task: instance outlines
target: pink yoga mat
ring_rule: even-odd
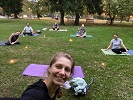
[[[47,70],[49,65],[33,64],[30,64],[30,65],[26,67],[26,68],[22,74],[23,75],[30,76],[43,77],[47,77]],[[74,75],[73,73],[72,78],[74,78],[79,77],[84,78],[84,76],[81,66],[75,66],[74,69]]]

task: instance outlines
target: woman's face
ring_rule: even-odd
[[[59,85],[59,86],[64,84],[69,78],[71,74],[71,70],[72,64],[70,60],[65,57],[59,57],[55,60],[57,61],[48,69],[49,72],[49,76],[51,80],[54,84]]]
[[[21,32],[16,32],[17,35],[21,34],[19,33]]]
[[[114,35],[114,39],[117,39],[119,37],[116,35]]]

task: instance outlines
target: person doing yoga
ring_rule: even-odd
[[[80,27],[76,33],[76,36],[79,37],[86,37],[86,31],[84,27],[84,23],[83,25],[82,23],[81,28]]]
[[[9,45],[20,44],[19,40],[18,42],[20,36],[20,32],[18,30],[16,33],[12,33],[9,38],[7,42],[4,44]]]
[[[30,25],[30,23],[27,23],[22,32],[23,36],[24,35],[32,36],[34,33],[33,29]]]
[[[109,46],[108,45],[107,49],[104,50],[107,50],[112,47],[112,51],[115,53],[119,54],[126,53],[128,50],[124,44],[122,40],[123,39],[118,38],[118,36],[119,35],[115,34],[112,36],[115,38],[111,40]],[[120,47],[121,44],[123,48]]]
[[[56,21],[53,26],[53,30],[59,30],[59,27]]]

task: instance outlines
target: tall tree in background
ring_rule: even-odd
[[[65,2],[67,2],[67,0],[48,0],[50,4],[51,13],[52,12],[56,12],[57,11],[58,12],[59,11],[61,15],[60,21],[60,25],[65,25],[64,22],[64,17],[65,13],[64,8],[66,6]]]
[[[10,0],[0,0],[0,7],[3,8],[4,11],[7,16],[10,16],[11,15],[10,6]]]
[[[9,15],[14,14],[14,18],[18,18],[18,15],[21,11],[22,13],[22,4],[23,6],[22,1],[24,0],[0,0],[0,5],[3,9],[7,16],[11,16]]]
[[[122,21],[124,17],[129,16],[133,14],[133,9],[132,11],[133,7],[133,0],[105,0],[105,4],[104,8],[105,6],[105,11],[108,16],[109,14],[110,20],[110,25],[112,25],[114,21],[114,19],[117,17],[115,16],[119,16],[121,20]]]
[[[10,3],[10,7],[11,13],[15,14],[14,15],[14,18],[18,18],[19,13],[22,12],[22,4],[23,6],[22,1],[24,0],[10,0],[11,2]]]
[[[121,22],[125,19],[128,21],[129,21],[130,15],[133,15],[133,0],[120,0],[116,1],[118,2],[118,12],[117,16],[121,17],[120,18],[120,22]],[[126,19],[126,18],[127,18],[128,19]]]
[[[103,12],[103,0],[88,0],[87,4],[86,2],[88,9],[87,9],[89,13],[89,14],[93,14],[98,13],[96,14],[101,15]]]
[[[80,17],[83,13],[85,4],[85,0],[72,0],[74,1],[73,4],[72,12],[74,12],[76,17],[75,16],[75,20],[74,25],[79,25],[79,19]]]
[[[36,14],[38,19],[46,12],[48,12],[49,8],[48,10],[48,2],[45,0],[39,0],[36,2],[34,2],[32,7],[31,7],[33,15],[34,14]]]
[[[23,9],[25,13],[25,14],[29,15],[30,18],[32,15],[37,16],[38,20],[42,15],[43,17],[44,13],[48,13],[49,11],[49,7],[48,9],[49,2],[48,4],[47,0],[39,0],[33,1],[23,0]]]
[[[70,14],[71,13],[73,15],[75,15],[75,20],[74,25],[79,25],[79,19],[81,15],[82,15],[85,8],[86,8],[85,5],[85,0],[67,0],[67,1],[63,3],[65,3],[64,6],[65,4],[64,8],[66,12],[66,13]]]
[[[102,3],[103,5],[102,0],[69,0],[68,4],[67,5],[69,9],[69,11],[70,11],[75,14],[76,18],[75,19],[74,25],[79,25],[79,21],[80,15],[81,17],[84,13],[84,11],[87,11],[91,14],[99,13],[97,14],[99,15],[103,13],[103,7]]]

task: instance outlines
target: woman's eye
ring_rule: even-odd
[[[56,66],[57,69],[60,69],[62,67],[60,66]]]
[[[70,69],[68,68],[64,69],[67,71],[65,72],[70,72]]]

